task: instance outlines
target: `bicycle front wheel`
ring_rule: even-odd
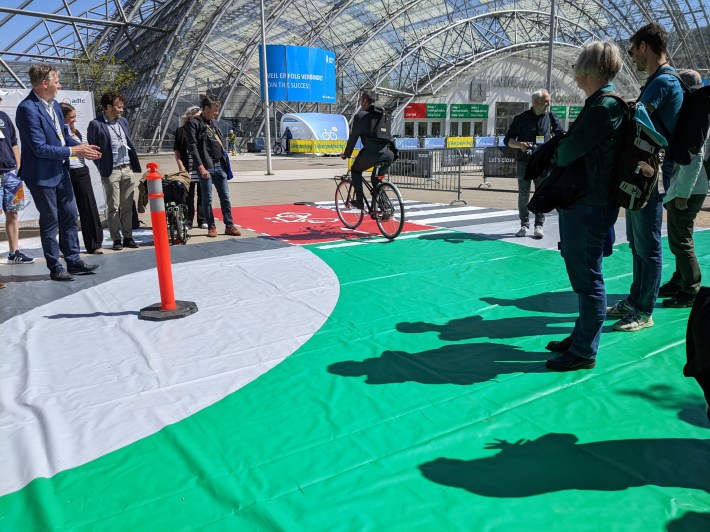
[[[351,205],[355,198],[355,191],[351,179],[344,179],[337,185],[335,196],[335,206],[338,217],[345,227],[350,229],[354,229],[359,226],[363,219],[364,215],[364,211]]]
[[[275,155],[279,155],[283,153],[283,146],[280,144],[275,144],[273,147],[272,153]]]
[[[383,236],[391,240],[397,237],[402,231],[404,224],[404,204],[399,190],[392,183],[381,183],[379,187],[374,201],[375,219],[378,227]]]

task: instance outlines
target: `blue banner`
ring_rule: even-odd
[[[334,52],[317,48],[295,46],[273,45],[266,45],[268,84],[268,95],[270,101],[311,102],[336,103],[336,83],[335,56]],[[260,75],[263,80],[263,66],[261,48],[259,46]],[[261,86],[261,99],[265,96]]]
[[[424,137],[424,143],[423,147],[426,149],[444,149],[446,146],[446,137]]]
[[[419,149],[419,138],[395,138],[395,145],[398,150],[404,150]]]

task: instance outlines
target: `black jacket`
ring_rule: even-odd
[[[101,176],[105,178],[110,176],[113,170],[113,158],[111,144],[111,139],[109,129],[109,124],[103,112],[89,123],[87,134],[87,143],[99,146],[101,153],[101,158],[94,160]],[[128,154],[132,171],[138,173],[143,172],[134,146],[131,139],[129,126],[126,118],[120,117],[117,121],[118,126],[122,128],[123,133],[125,135],[129,149]]]
[[[208,170],[212,169],[215,165],[221,161],[223,165],[227,164],[222,160],[224,157],[224,148],[226,144],[219,129],[213,120],[211,125],[207,123],[201,115],[189,120],[186,127],[188,149],[191,159],[191,167],[188,171],[196,171],[201,164]],[[216,153],[212,145],[209,130],[210,126],[214,135],[218,136],[222,144],[221,153]]]
[[[351,130],[343,155],[347,158],[351,156],[357,142],[358,138],[362,141],[363,149],[375,151],[379,151],[390,146],[391,140],[378,138],[372,135],[372,133],[379,119],[379,114],[372,113],[370,110],[361,110],[358,111],[353,119]]]

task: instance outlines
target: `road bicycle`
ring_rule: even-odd
[[[383,236],[390,240],[395,239],[402,231],[405,217],[403,200],[398,188],[387,180],[380,170],[388,162],[378,162],[373,169],[372,177],[377,176],[377,184],[374,189],[368,180],[363,179],[363,184],[372,197],[372,204],[368,199],[368,193],[364,194],[364,210],[353,205],[356,198],[355,189],[349,172],[340,176],[334,176],[337,183],[335,195],[335,206],[338,217],[345,227],[355,230],[362,222],[366,213],[374,220]]]

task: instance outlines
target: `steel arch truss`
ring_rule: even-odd
[[[0,8],[0,26],[14,26],[23,19],[22,28],[0,54],[0,64],[20,83],[20,78],[5,61],[17,65],[20,60],[37,57],[47,60],[67,61],[96,50],[115,55],[140,73],[135,87],[126,94],[136,138],[146,138],[149,144],[157,145],[171,132],[184,108],[197,102],[198,95],[208,91],[218,96],[237,116],[250,116],[260,122],[258,52],[261,36],[259,0],[55,0],[53,12],[47,11],[48,0],[19,0],[17,9]],[[422,94],[443,94],[459,81],[501,57],[522,54],[544,63],[545,59],[540,53],[548,38],[550,0],[388,0],[266,0],[267,43],[323,47],[335,51],[338,62],[338,103],[330,109],[348,114],[354,110],[356,95],[364,87],[376,87],[394,106]],[[624,46],[636,28],[655,20],[670,31],[670,54],[677,66],[696,68],[706,75],[710,66],[708,0],[558,0],[554,41],[560,56],[572,58],[575,48],[594,38],[610,39]],[[279,102],[280,111],[290,111],[288,102]]]

